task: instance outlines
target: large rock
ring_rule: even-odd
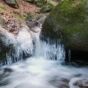
[[[22,25],[22,27],[18,30],[20,30],[18,34],[17,35],[12,33],[8,32],[8,30],[7,30],[0,25],[0,64],[4,63],[2,64],[8,64],[10,59],[10,63],[12,63],[18,61],[18,60],[27,58],[33,55],[33,47],[32,36],[30,32],[28,30],[29,28],[25,26],[27,25]],[[30,39],[29,40],[29,41],[26,40]]]
[[[66,48],[71,50],[74,53],[71,53],[72,57],[71,58],[75,59],[80,61],[80,57],[82,57],[83,60],[88,61],[87,58],[88,60],[88,54],[87,56],[88,52],[88,0],[62,0],[51,13],[47,18],[43,26],[43,28],[42,35],[45,36],[52,38],[56,38],[58,39],[62,38],[62,39],[64,43]]]
[[[13,48],[15,40],[13,35],[10,33],[0,25],[0,60],[4,60],[6,58],[7,54],[8,52],[9,54],[9,51]]]
[[[18,8],[18,4],[16,0],[5,0],[6,3],[10,6],[16,8]]]

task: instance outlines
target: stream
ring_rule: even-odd
[[[63,64],[65,59],[65,54],[64,47],[60,42],[54,41],[47,39],[47,42],[40,39],[41,28],[34,27],[40,32],[36,33],[31,32],[33,31],[28,32],[27,27],[23,27],[17,36],[14,36],[3,29],[1,33],[5,36],[2,38],[6,45],[14,45],[14,49],[11,49],[9,53],[7,55],[7,60],[1,63],[0,64],[1,65],[0,72],[0,88],[88,88],[88,68],[86,67],[76,67],[68,65]],[[25,55],[26,59],[23,59],[23,55]],[[30,36],[30,33],[31,33],[32,36]],[[4,62],[4,66],[3,64]],[[5,32],[7,33],[4,33]],[[30,55],[31,54],[33,55]]]

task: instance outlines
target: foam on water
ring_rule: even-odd
[[[26,61],[22,61],[14,64],[10,66],[8,66],[8,68],[13,70],[13,72],[8,76],[2,79],[7,80],[8,80],[8,84],[3,86],[0,86],[0,88],[68,88],[69,85],[69,88],[81,88],[79,87],[73,87],[75,86],[74,84],[77,80],[82,79],[87,80],[88,82],[88,73],[87,75],[88,69],[86,68],[78,68],[63,66],[59,64],[58,65],[58,61],[47,59],[43,57],[30,57],[32,58],[28,58]],[[1,83],[1,79],[0,81]],[[85,84],[85,81],[84,82]]]
[[[27,30],[23,28],[19,33],[17,37],[13,37],[13,35],[9,34],[7,35],[11,35],[12,41],[17,42],[13,44],[15,44],[16,54],[13,54],[19,56],[19,52],[20,54],[23,50],[25,53],[29,53],[30,47],[32,50],[32,38],[34,39],[34,47],[35,49],[33,50],[34,52],[33,56],[28,58],[24,61],[23,60],[18,62],[11,65],[8,65],[1,68],[0,73],[0,88],[81,88],[80,85],[81,83],[81,86],[86,86],[82,88],[86,88],[88,87],[87,82],[88,84],[88,69],[87,67],[83,68],[78,68],[70,66],[63,65],[61,64],[64,60],[64,53],[65,55],[63,44],[62,46],[59,42],[53,41],[55,42],[50,43],[49,39],[48,42],[42,41],[39,38],[40,31],[39,33],[35,33],[31,32],[32,33],[32,37],[31,38],[30,34]],[[10,57],[9,59],[11,59]],[[20,58],[21,60],[21,57]],[[84,81],[85,80],[87,81]]]
[[[40,41],[40,43],[38,43],[35,45],[40,44],[40,46],[38,45],[36,49],[37,49],[35,53],[37,53],[38,54],[34,54],[34,56],[27,59],[28,60],[18,62],[9,66],[3,67],[4,68],[8,68],[13,70],[9,75],[2,79],[7,81],[8,79],[8,84],[6,85],[0,86],[0,88],[82,88],[77,86],[79,85],[74,85],[77,80],[82,79],[84,80],[85,78],[88,82],[88,76],[87,72],[88,74],[88,69],[86,68],[77,68],[70,66],[65,66],[61,65],[61,62],[63,62],[63,57],[64,53],[63,50],[63,46],[59,45],[58,44],[58,48],[54,42],[54,44],[50,44],[45,42]],[[87,85],[85,81],[83,81],[85,85]],[[53,58],[56,58],[57,56],[57,59],[53,59]],[[1,81],[2,81],[1,79],[0,83],[1,85]],[[52,59],[51,58],[52,57],[53,57]],[[62,61],[61,59],[62,57]],[[4,74],[6,74],[5,72]]]
[[[25,53],[30,53],[31,55],[33,48],[32,37],[28,31],[29,30],[25,27],[23,27],[19,33],[17,37],[18,48],[20,45],[20,51],[22,52],[23,51]]]

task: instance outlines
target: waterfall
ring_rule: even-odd
[[[4,63],[4,65],[8,64],[8,65],[13,63],[27,58],[32,56],[41,57],[45,57],[46,59],[57,60],[58,60],[58,63],[64,62],[64,49],[63,45],[56,41],[52,41],[52,42],[51,44],[51,40],[47,39],[47,42],[40,39],[40,37],[43,21],[44,23],[43,19],[44,21],[45,17],[42,18],[37,21],[37,24],[39,25],[36,25],[30,29],[25,25],[23,25],[20,29],[19,33],[16,35],[13,34],[9,32],[3,28],[1,26],[0,40],[1,42],[4,46],[5,47],[9,49],[5,52],[6,54],[6,56],[0,64],[3,65]]]
[[[4,43],[4,47],[9,47],[9,52],[6,52],[6,57],[5,61],[1,62],[1,65],[6,64],[0,68],[0,88],[81,88],[80,85],[84,88],[88,88],[88,67],[76,68],[77,67],[62,65],[62,64],[64,61],[65,57],[65,53],[63,44],[59,43],[61,42],[56,40],[47,39],[47,41],[41,40],[40,37],[41,31],[41,27],[33,27],[39,32],[34,32],[30,30],[29,29],[27,26],[23,26],[20,31],[18,35],[16,35],[16,36],[8,32],[4,29],[2,27],[2,31],[0,28],[0,41],[3,45]],[[24,60],[22,59],[27,58]],[[17,63],[14,63],[15,62]]]
[[[48,42],[43,41],[41,40],[37,40],[35,44],[36,44],[36,46],[35,51],[37,52],[35,52],[36,56],[40,56],[46,58],[46,59],[55,60],[57,61],[58,59],[58,63],[64,62],[65,57],[64,46],[59,43],[55,41],[54,40],[52,44],[51,45],[49,39]]]

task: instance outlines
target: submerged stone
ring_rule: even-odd
[[[15,35],[7,31],[6,29],[2,28],[2,26],[0,26],[0,65],[5,64],[10,64],[18,61],[19,60],[24,59],[28,57],[32,56],[33,52],[33,47],[31,34],[29,33],[27,28],[26,27],[22,27],[18,34],[19,35]],[[28,40],[29,38],[29,42]]]

